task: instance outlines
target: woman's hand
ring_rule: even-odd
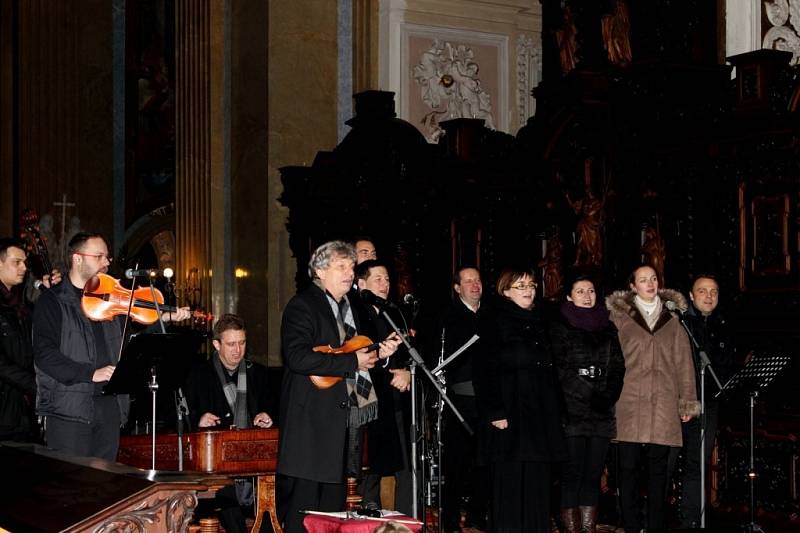
[[[393,374],[390,384],[392,386],[400,392],[405,392],[410,389],[411,375],[409,370],[405,369],[390,369],[389,372]]]
[[[684,415],[680,417],[682,423],[686,423],[690,421],[692,417],[689,415]]]
[[[508,426],[508,420],[506,419],[499,419],[501,420],[496,420],[491,422],[491,423],[495,428],[500,429],[506,429]]]

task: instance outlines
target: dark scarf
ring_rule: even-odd
[[[585,308],[576,306],[573,302],[567,301],[561,304],[560,309],[561,314],[568,322],[572,326],[579,329],[592,332],[600,331],[608,327],[609,321],[609,312],[605,307],[597,305],[591,308]]]

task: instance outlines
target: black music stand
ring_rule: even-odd
[[[133,394],[139,391],[143,385],[147,385],[152,395],[152,457],[151,468],[155,470],[156,401],[158,387],[178,388],[184,383],[190,369],[193,356],[196,354],[202,340],[192,332],[184,333],[141,333],[131,337],[124,349],[112,377],[103,390],[104,394]],[[182,443],[179,436],[179,450]]]
[[[748,478],[750,485],[750,500],[749,504],[750,518],[750,523],[746,526],[746,530],[752,532],[764,532],[755,520],[755,508],[756,504],[755,489],[755,483],[757,475],[755,467],[754,448],[754,412],[756,400],[760,391],[766,390],[782,370],[788,365],[792,358],[787,355],[760,355],[752,358],[738,373],[734,375],[716,395],[738,395],[747,394],[749,398],[749,450],[750,456]]]

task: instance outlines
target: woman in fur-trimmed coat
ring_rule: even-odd
[[[679,292],[660,288],[655,269],[644,264],[635,270],[630,279],[630,291],[617,291],[607,298],[606,303],[618,331],[626,368],[622,393],[616,405],[617,435],[620,475],[620,495],[625,531],[635,531],[666,528],[664,510],[669,447],[682,446],[681,425],[699,414],[694,375],[694,365],[688,338],[678,319],[670,309],[685,311],[687,306],[686,300]],[[643,525],[638,495],[638,481],[639,463],[644,458],[648,463],[648,526]]]

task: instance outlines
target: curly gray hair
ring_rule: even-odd
[[[324,269],[328,268],[332,260],[340,257],[344,257],[350,259],[355,262],[357,257],[355,249],[352,244],[342,241],[330,241],[318,247],[313,253],[308,264],[308,271],[309,275],[312,280],[317,278],[316,269]]]

